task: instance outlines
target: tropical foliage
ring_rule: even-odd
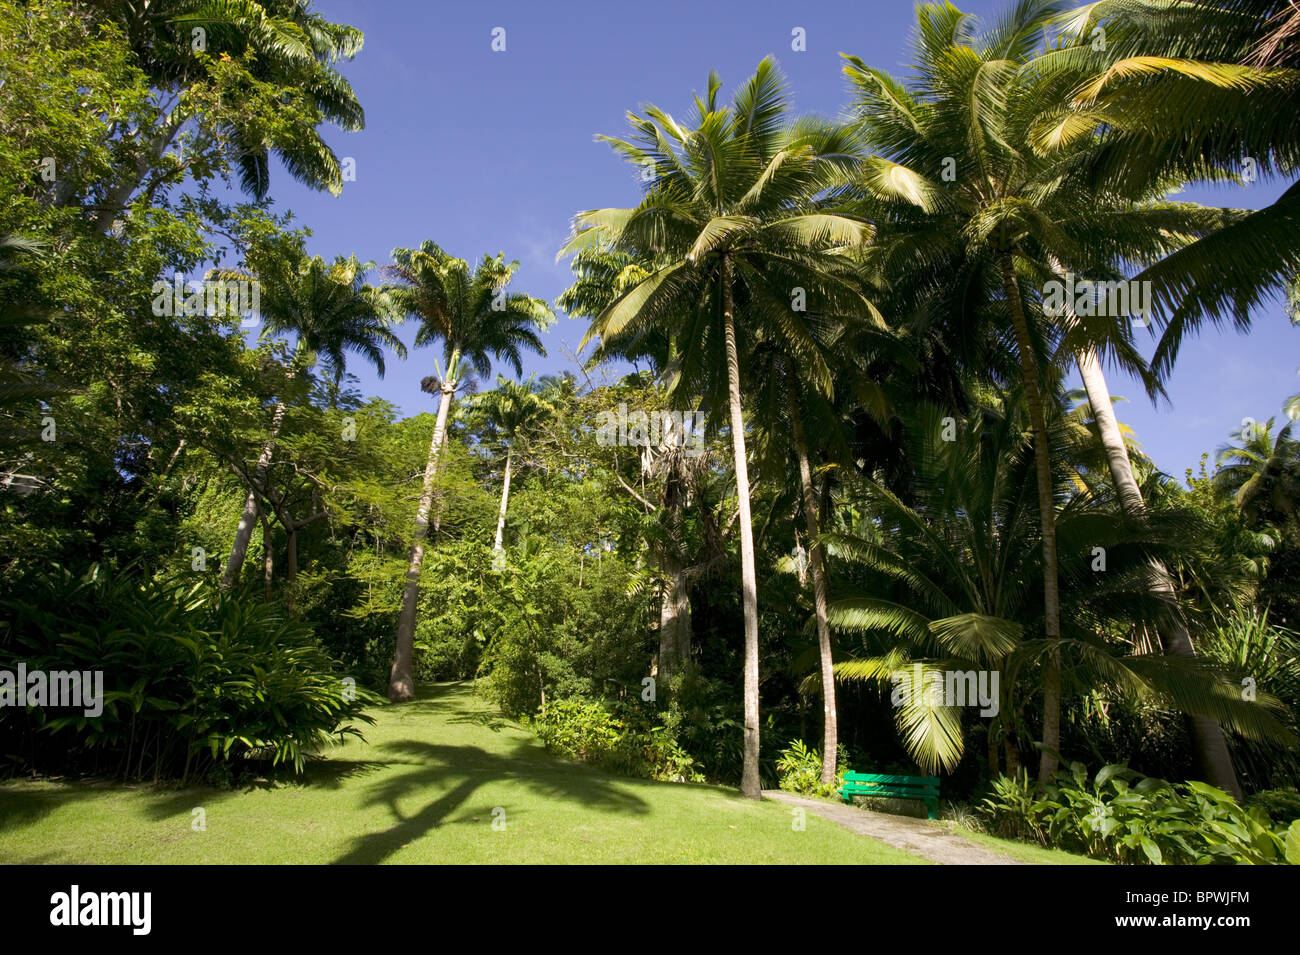
[[[553,304],[505,252],[464,259],[430,238],[373,263],[317,242],[271,199],[283,176],[337,194],[349,171],[329,142],[364,127],[363,108],[339,69],[362,49],[362,35],[298,0],[0,0],[0,670],[102,672],[102,709],[0,707],[4,772],[170,780],[301,772],[325,746],[361,732],[370,706],[417,707],[429,683],[459,680],[562,757],[654,779],[831,795],[846,770],[940,774],[945,800],[979,806],[1002,832],[1124,863],[1295,862],[1300,831],[1285,816],[1300,778],[1300,443],[1300,396],[1257,410],[1198,473],[1164,475],[1124,423],[1103,369],[1118,369],[1161,398],[1187,340],[1218,324],[1245,330],[1271,307],[1293,315],[1299,269],[1296,14],[1288,0],[1019,0],[985,23],[946,2],[919,5],[905,76],[848,53],[842,120],[800,115],[774,58],[729,88],[713,73],[685,114],[645,105],[601,139],[638,172],[640,186],[589,197],[562,246],[573,279]],[[1254,211],[1175,200],[1184,187],[1253,178],[1281,187],[1277,201]],[[419,362],[419,387],[390,400],[360,393],[356,370],[390,374],[400,361]],[[195,302],[185,276],[257,290],[257,304]],[[558,312],[588,327],[567,368],[554,371]],[[1137,331],[1159,335],[1149,361]]]

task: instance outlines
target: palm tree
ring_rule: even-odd
[[[1225,445],[1218,450],[1216,463],[1220,466],[1215,475],[1215,485],[1232,498],[1248,527],[1257,527],[1264,523],[1277,522],[1294,526],[1298,518],[1297,503],[1300,499],[1300,442],[1291,435],[1294,423],[1290,421],[1275,431],[1275,418],[1269,418],[1265,423],[1248,422],[1231,435],[1237,443]]]
[[[383,291],[366,283],[365,276],[374,269],[374,262],[359,262],[355,256],[337,256],[331,264],[318,256],[307,258],[296,245],[250,253],[251,274],[229,270],[214,270],[208,277],[227,281],[254,281],[259,283],[260,310],[263,321],[262,337],[293,334],[297,340],[286,370],[286,385],[318,360],[323,363],[337,384],[346,369],[346,352],[356,352],[372,364],[382,379],[385,371],[385,348],[405,359],[406,346],[392,333]],[[288,406],[283,394],[276,402],[266,438],[252,473],[248,478],[249,489],[220,587],[229,591],[238,581],[259,511],[259,495],[263,495],[276,441]]]
[[[1076,416],[1055,416],[1049,423],[1061,542],[1063,633],[1060,643],[1029,632],[1023,624],[1042,616],[1040,530],[1032,515],[1036,496],[1032,450],[1020,401],[993,393],[978,398],[974,409],[945,440],[940,422],[948,411],[924,403],[904,413],[902,443],[910,475],[899,489],[869,477],[860,489],[878,520],[876,538],[843,534],[825,535],[831,551],[854,567],[869,588],[865,595],[841,594],[830,606],[830,620],[838,629],[863,635],[859,656],[836,664],[837,678],[887,684],[916,664],[925,672],[996,671],[1002,676],[989,733],[1005,742],[1007,772],[1017,769],[1020,714],[1031,691],[1025,674],[1058,646],[1070,655],[1069,675],[1085,688],[1106,685],[1129,698],[1145,698],[1224,722],[1254,739],[1284,739],[1288,733],[1276,716],[1276,699],[1250,704],[1211,665],[1147,653],[1138,622],[1158,620],[1165,612],[1164,601],[1147,586],[1147,567],[1152,555],[1185,547],[1187,522],[1170,513],[1157,523],[1116,512],[1111,495],[1098,496],[1077,480],[1096,447]],[[895,718],[907,750],[924,770],[954,769],[964,753],[962,708],[911,692],[900,699]],[[1092,567],[1095,546],[1106,549],[1105,574]],[[990,744],[991,770],[996,771],[996,748]]]
[[[1049,399],[1040,383],[1056,354],[1075,357],[1092,401],[1115,482],[1130,512],[1141,515],[1141,502],[1111,409],[1097,350],[1103,346],[1114,361],[1141,377],[1154,396],[1160,387],[1132,344],[1131,314],[1115,315],[1113,307],[1080,317],[1072,307],[1047,313],[1042,294],[1048,282],[1065,280],[1067,269],[1100,281],[1120,282],[1124,262],[1150,260],[1221,226],[1229,215],[1192,204],[1151,201],[1169,183],[1157,177],[1123,189],[1096,185],[1090,175],[1105,162],[1105,141],[1078,132],[1098,130],[1097,120],[1069,112],[1069,94],[1087,75],[1078,45],[1039,49],[1042,38],[1055,29],[1060,3],[1025,0],[985,33],[976,33],[973,19],[949,5],[927,5],[918,11],[916,79],[907,86],[852,57],[846,70],[859,92],[857,106],[868,145],[875,149],[861,176],[862,214],[880,224],[879,244],[888,268],[910,268],[932,277],[929,293],[940,312],[959,317],[948,323],[953,338],[986,341],[972,326],[990,320],[1011,325],[1034,434],[1042,544],[1049,571],[1043,578],[1048,638],[1060,634],[1059,587],[1053,567],[1059,558],[1049,494],[1051,469],[1045,430]],[[1053,656],[1046,667],[1044,742],[1049,753],[1058,749],[1059,668]],[[1169,625],[1171,651],[1191,649],[1184,625]],[[1153,570],[1151,586],[1172,604],[1174,594],[1166,575]],[[1040,780],[1049,780],[1056,769],[1050,754],[1040,769]]]
[[[816,451],[840,464],[852,465],[839,411],[816,387],[811,387],[780,343],[761,342],[753,356],[757,421],[763,422],[757,433],[757,455],[767,470],[787,487],[793,486],[807,537],[807,576],[811,578],[814,616],[820,664],[820,689],[823,703],[822,784],[835,783],[839,736],[831,636],[827,614],[828,597],[827,558],[821,537],[825,517],[813,476],[812,454]],[[864,370],[837,360],[836,395],[844,395],[868,380]],[[852,343],[839,335],[827,334],[827,341],[838,352],[862,353]],[[830,328],[836,321],[836,316],[816,316]],[[794,462],[794,474],[790,475],[790,459]],[[810,427],[814,437],[809,441]]]
[[[877,153],[865,162],[860,182],[865,217],[888,225],[886,261],[910,261],[953,285],[998,297],[1016,347],[1033,436],[1043,557],[1044,629],[1048,641],[1061,640],[1058,558],[1046,408],[1042,385],[1044,358],[1043,328],[1027,312],[1023,280],[1025,262],[1039,256],[1037,247],[1059,248],[1059,228],[1045,207],[1068,179],[1066,165],[1016,150],[1014,136],[1043,111],[1042,82],[1027,69],[1056,9],[1047,3],[1021,3],[988,33],[976,34],[973,18],[948,4],[919,6],[913,67],[916,75],[910,87],[852,57],[844,69],[858,91],[856,108],[868,147]],[[1056,768],[1052,754],[1059,748],[1060,652],[1052,651],[1045,666],[1042,780],[1050,780]]]
[[[408,564],[388,694],[394,702],[414,699],[414,636],[420,576],[448,417],[456,390],[476,375],[489,375],[494,358],[521,375],[524,350],[546,355],[538,333],[548,327],[555,314],[543,300],[520,293],[507,293],[507,287],[519,264],[505,261],[503,253],[484,257],[474,270],[463,260],[451,257],[431,240],[425,240],[417,249],[401,248],[393,249],[394,264],[385,267],[384,273],[397,284],[391,296],[398,311],[421,322],[414,341],[416,347],[441,342],[443,363],[421,382],[425,391],[439,394],[439,407],[425,470]]]
[[[1161,374],[1172,367],[1182,343],[1207,323],[1249,329],[1252,309],[1270,298],[1282,300],[1300,268],[1300,145],[1300,94],[1294,76],[1300,60],[1292,41],[1300,19],[1292,0],[1202,0],[1170,4],[1160,0],[1102,0],[1077,9],[1065,22],[1065,33],[1083,38],[1104,30],[1106,52],[1093,54],[1091,75],[1073,91],[1073,119],[1062,118],[1061,137],[1089,136],[1099,123],[1107,128],[1105,156],[1092,172],[1095,181],[1124,189],[1162,175],[1181,182],[1280,179],[1293,182],[1278,199],[1144,269],[1136,278],[1153,284],[1153,313],[1163,330],[1152,364]]]
[[[495,555],[504,555],[504,533],[515,452],[522,441],[555,411],[543,395],[539,393],[533,380],[515,382],[498,375],[496,389],[473,396],[471,400],[471,414],[479,418],[504,446],[506,453],[503,469],[503,483],[493,547]]]
[[[696,98],[694,123],[688,127],[654,106],[631,118],[632,140],[602,137],[650,177],[644,199],[634,208],[587,211],[575,217],[573,237],[561,254],[593,248],[630,257],[632,268],[641,271],[594,320],[583,343],[596,339],[611,352],[648,336],[664,339],[667,361],[660,369],[672,396],[698,391],[710,408],[726,407],[732,442],[739,516],[744,637],[744,764],[741,790],[747,797],[759,798],[759,664],[757,581],[742,393],[742,364],[763,327],[799,358],[807,374],[824,390],[830,387],[830,373],[813,329],[791,305],[802,295],[818,310],[848,315],[877,313],[858,291],[845,250],[863,245],[870,233],[863,223],[809,202],[843,176],[853,160],[853,140],[840,128],[817,122],[788,120],[785,84],[771,59],[764,59],[727,108],[717,103],[721,80],[711,73],[705,99]]]

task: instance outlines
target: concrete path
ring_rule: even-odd
[[[954,865],[1019,865],[1026,864],[978,845],[952,833],[936,822],[911,817],[879,813],[777,790],[764,790],[762,796],[804,808],[809,812],[834,822],[855,833],[867,836],[897,848],[917,854],[935,863]]]

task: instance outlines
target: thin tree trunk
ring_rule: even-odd
[[[1125,513],[1136,516],[1145,516],[1146,509],[1114,411],[1102,368],[1095,350],[1090,347],[1076,354],[1077,365],[1085,387],[1120,504]],[[1200,770],[1208,782],[1241,800],[1242,793],[1222,730],[1216,722],[1204,717],[1190,717],[1191,732]],[[1153,560],[1149,587],[1151,592],[1169,605],[1170,613],[1159,621],[1159,631],[1165,654],[1172,656],[1190,658],[1195,656],[1194,646],[1177,602],[1177,596],[1166,567],[1158,560]]]
[[[286,410],[286,402],[280,401],[276,406],[271,423],[269,435],[262,448],[255,471],[255,487],[249,489],[220,586],[223,591],[230,591],[238,581],[246,555],[254,525],[258,517],[258,488],[264,488],[272,458],[274,443],[281,428]]]
[[[811,475],[807,443],[800,406],[794,384],[789,382],[789,408],[793,422],[807,532],[809,536],[809,560],[813,583],[815,614],[821,665],[823,705],[823,747],[821,783],[828,785],[835,783],[838,742],[837,713],[832,651],[827,616],[827,590],[823,547],[817,542],[820,532],[817,499]]]
[[[1005,775],[1014,779],[1020,772],[1019,750],[1015,736],[1011,734],[1004,740],[1005,764]]]
[[[287,527],[286,594],[286,602],[288,611],[292,614],[294,609],[295,599],[296,580],[298,573],[297,544],[298,526]]]
[[[261,525],[263,534],[264,556],[264,602],[269,603],[272,597],[273,565],[273,552],[271,544],[271,533],[269,521],[264,513],[261,513]]]
[[[499,553],[503,550],[503,539],[511,481],[512,463],[512,451],[508,449],[504,470],[503,485],[499,509],[498,519],[494,541],[494,552]]]
[[[1061,636],[1058,567],[1054,500],[1050,453],[1043,398],[1030,334],[1011,253],[1001,253],[1000,262],[1004,288],[1014,327],[1034,442],[1035,465],[1042,537],[1045,637],[1051,641],[1059,641]],[[1061,659],[1059,649],[1053,648],[1044,667],[1043,747],[1038,776],[1040,783],[1050,783],[1059,765],[1061,689]]]
[[[759,767],[760,744],[757,588],[747,460],[731,282],[732,270],[728,254],[722,256],[721,275],[724,335],[728,381],[729,404],[740,527],[744,639],[744,749],[741,791],[746,797],[761,798]]]
[[[416,522],[403,595],[394,659],[390,673],[389,698],[395,702],[411,700],[415,695],[413,676],[414,633],[420,579],[431,507],[433,502],[441,450],[446,430],[447,419],[455,389],[455,381],[443,381],[440,391],[440,404],[423,480],[423,488],[416,515]]]

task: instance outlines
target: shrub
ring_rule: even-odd
[[[837,777],[835,784],[825,785],[821,784],[822,757],[820,751],[809,747],[801,739],[795,739],[781,752],[776,765],[779,775],[778,786],[781,790],[809,795],[830,796],[843,786],[844,776],[848,769],[848,755],[842,743],[838,746]]]
[[[129,777],[180,777],[209,772],[215,765],[256,761],[302,769],[309,754],[319,746],[346,735],[361,735],[352,722],[373,722],[361,709],[377,697],[345,683],[328,656],[311,642],[311,631],[273,606],[214,593],[204,582],[142,582],[94,568],[80,579],[60,570],[0,600],[0,668],[13,670],[20,661],[30,670],[104,671],[103,713],[97,718],[38,708],[0,710],[0,753],[28,753],[16,764]]]
[[[1247,798],[1248,807],[1261,809],[1276,823],[1288,823],[1300,818],[1300,793],[1293,789],[1276,789],[1260,791]]]
[[[1035,790],[1024,773],[1014,779],[1000,778],[981,808],[994,830],[1004,835],[1029,836],[1040,843],[1126,864],[1300,864],[1300,820],[1285,829],[1274,830],[1271,820],[1260,808],[1243,809],[1227,793],[1195,780],[1178,785],[1136,773],[1123,764],[1105,765],[1090,782],[1085,766],[1077,762],[1057,773],[1057,782]]]
[[[559,700],[548,703],[546,710],[533,723],[538,736],[550,751],[564,757],[588,763],[614,773],[672,781],[702,781],[694,762],[664,727],[648,725],[634,714],[616,715],[599,702],[579,700]]]

